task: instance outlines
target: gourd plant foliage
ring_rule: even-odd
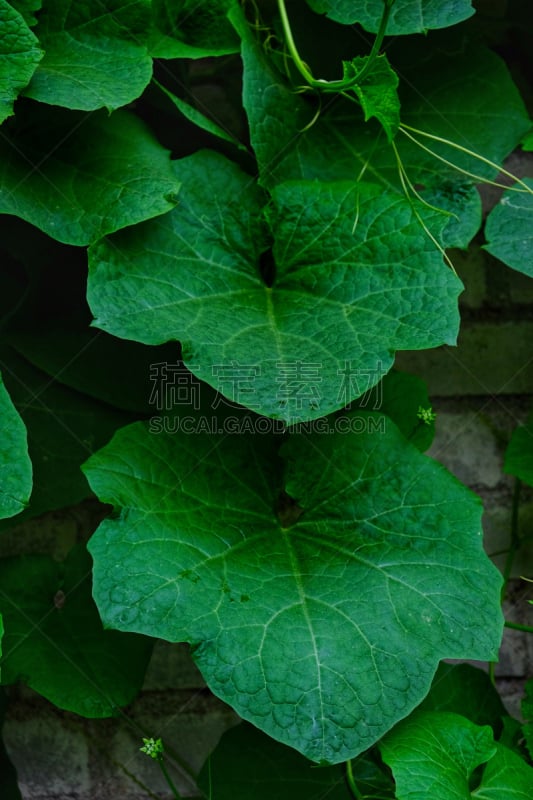
[[[435,673],[442,658],[496,660],[502,632],[501,576],[481,549],[481,501],[423,452],[431,442],[433,418],[422,382],[392,370],[396,351],[455,344],[459,326],[458,297],[463,289],[447,250],[466,247],[482,226],[479,182],[495,182],[500,164],[528,135],[532,122],[505,63],[482,41],[470,2],[308,0],[308,4],[209,0],[79,0],[0,0],[2,279],[2,415],[0,512],[11,523],[80,502],[91,490],[111,509],[87,545],[93,559],[93,602],[87,551],[79,544],[61,561],[37,553],[14,556],[1,562],[2,679],[7,685],[20,678],[59,706],[89,716],[108,716],[132,699],[141,684],[154,636],[187,643],[210,688],[258,728],[208,763],[222,794],[240,796],[223,769],[245,744],[268,786],[268,758],[283,764],[277,797],[306,763],[349,764],[347,789],[335,766],[300,779],[340,795],[416,798],[435,782],[447,787],[434,797],[490,796],[525,798],[530,772],[511,736],[495,744],[501,710],[464,716],[463,671]],[[516,180],[486,221],[487,249],[510,266],[531,275],[531,182]],[[461,699],[455,706],[438,702],[438,688],[445,679]],[[480,677],[474,679],[479,698],[491,692]]]

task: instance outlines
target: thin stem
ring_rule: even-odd
[[[176,800],[182,800],[181,796],[178,791],[173,782],[163,761],[163,755],[157,759],[158,762],[164,777]]]
[[[351,759],[346,762],[346,777],[349,788],[355,800],[364,800],[364,796],[359,790],[355,782]]]
[[[499,165],[473,151],[447,139],[417,129],[403,123],[399,128],[399,130],[421,148],[442,162],[462,173],[478,181],[508,190],[524,193],[533,194],[533,190],[523,181],[516,176]],[[470,172],[460,167],[441,156],[437,153],[424,145],[407,131],[411,131],[425,137],[447,145],[468,155],[490,166],[494,169],[510,178],[524,188],[521,189],[514,187],[507,186]]]
[[[304,79],[312,86],[316,83],[316,82],[313,76],[301,59],[294,41],[285,5],[285,0],[278,0],[278,7],[283,28],[285,38],[289,51],[298,70]]]
[[[507,555],[503,571],[504,582],[502,587],[501,596],[501,600],[504,600],[508,583],[510,578],[515,557],[521,543],[518,531],[519,523],[519,515],[518,517],[521,488],[521,482],[519,478],[516,478],[514,484],[511,513],[510,546]]]
[[[412,194],[424,205],[431,210],[441,213],[447,216],[453,217],[457,220],[459,219],[457,215],[453,213],[437,207],[427,202],[419,193],[408,176],[404,166],[399,156],[399,152],[393,142],[391,144],[395,150],[396,159],[399,167]]]
[[[456,275],[457,274],[453,264],[450,259],[445,250],[428,228],[414,204],[408,190],[408,184],[410,182],[406,175],[404,166],[400,158],[399,153],[393,140],[391,144],[396,158],[400,180],[405,196],[408,201],[415,216],[421,226],[428,237],[439,251],[448,265]]]
[[[509,621],[505,621],[504,625],[508,628],[525,632],[529,633],[533,633],[533,627]]]
[[[361,71],[354,78],[330,81],[323,79],[315,79],[311,72],[301,58],[295,43],[284,0],[278,0],[278,7],[287,46],[297,69],[310,87],[328,92],[343,92],[358,84],[367,75],[379,53],[385,34],[391,10],[395,0],[384,0],[384,8],[379,27],[372,48],[365,64]]]
[[[367,75],[371,68],[373,63],[377,57],[385,36],[391,10],[395,0],[384,0],[385,6],[381,19],[379,28],[371,50],[366,63],[360,73],[351,81],[350,86],[354,85],[362,80]],[[348,84],[345,88],[349,88]]]

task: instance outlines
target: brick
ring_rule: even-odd
[[[63,727],[55,714],[42,712],[39,716],[26,719],[7,719],[4,725],[3,732],[4,741],[10,757],[17,770],[20,789],[24,800],[85,800],[90,797],[90,791],[88,757],[88,744],[83,732]]]
[[[463,282],[466,290],[460,295],[459,302],[463,308],[478,309],[483,305],[487,291],[485,269],[486,255],[478,245],[472,244],[467,251],[456,250],[450,251],[449,255],[459,277]]]
[[[218,742],[223,732],[238,723],[239,717],[228,707],[206,691],[191,692],[143,694],[130,710],[128,724],[121,724],[107,743],[105,758],[108,762],[107,776],[103,770],[100,762],[93,777],[92,787],[93,797],[101,797],[105,791],[113,791],[115,797],[122,797],[126,791],[135,792],[140,785],[147,787],[159,797],[166,797],[168,787],[158,765],[139,750],[143,737],[161,738],[168,756],[165,762],[170,775],[178,790],[185,797],[196,796],[198,792],[194,782],[172,756],[177,753],[181,762],[187,764],[192,774],[197,774],[210,753]],[[141,798],[146,799],[146,791]]]
[[[467,485],[491,488],[497,486],[502,476],[502,457],[495,436],[484,419],[473,410],[460,413],[438,412],[434,441],[428,454],[443,464],[461,481]]]
[[[185,644],[174,644],[158,640],[155,645],[151,660],[145,678],[143,690],[186,689],[195,689],[204,688],[206,684],[198,669],[195,665],[190,655],[189,646]]]
[[[463,323],[457,347],[445,346],[428,350],[398,352],[395,366],[399,369],[416,374],[426,381],[430,395],[443,397],[485,395],[533,394],[533,358],[531,346],[533,339],[533,320],[513,323]]]
[[[484,541],[486,551],[498,567],[503,570],[510,541],[511,519],[511,506],[498,506],[486,509],[483,517]],[[533,538],[525,542],[515,555],[511,576],[518,579],[523,575],[533,577]],[[533,503],[522,503],[519,508],[518,518],[519,522],[519,530],[524,533],[533,530]]]

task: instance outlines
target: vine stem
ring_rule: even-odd
[[[391,10],[395,0],[384,0],[385,6],[381,19],[379,28],[370,53],[366,63],[361,71],[351,83],[353,85],[360,82],[368,73],[374,61],[377,57],[383,41],[388,23]]]
[[[516,553],[519,548],[521,543],[518,531],[519,519],[518,515],[521,489],[521,482],[519,478],[515,478],[512,501],[511,518],[510,544],[503,571],[503,577],[504,581],[501,593],[501,600],[504,600]]]
[[[358,84],[367,75],[379,53],[385,34],[391,10],[395,0],[383,0],[384,8],[377,33],[365,64],[360,72],[354,78],[331,81],[323,79],[315,79],[311,72],[301,58],[295,43],[286,7],[285,0],[278,0],[278,7],[287,46],[296,67],[309,87],[329,92],[343,92]]]
[[[176,800],[181,800],[181,796],[178,791],[173,782],[163,761],[163,757],[162,756],[157,759],[158,762],[164,777]]]
[[[302,60],[296,47],[292,33],[284,0],[278,0],[278,7],[280,15],[287,46],[297,68],[304,79],[312,86],[315,84],[315,79]]]
[[[349,788],[355,800],[363,800],[363,795],[359,790],[355,782],[351,759],[346,762],[346,777]]]
[[[402,122],[399,128],[401,132],[415,143],[419,147],[424,150],[437,159],[461,173],[477,181],[504,189],[524,193],[533,194],[533,190],[522,180],[512,173],[504,169],[503,167],[473,151],[445,138],[417,129]],[[444,144],[464,153],[484,163],[513,180],[522,187],[521,189],[511,186],[507,186],[470,172],[458,166],[437,153],[416,139],[410,132],[415,133],[419,135]]]
[[[505,621],[504,625],[508,628],[525,632],[529,633],[533,633],[533,627],[521,624],[508,621]]]

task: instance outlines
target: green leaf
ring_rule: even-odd
[[[533,783],[533,768],[526,763],[521,757],[503,745],[498,744],[496,753],[488,762],[484,770],[480,786],[471,795],[477,800],[520,800],[530,800]]]
[[[420,407],[427,409],[431,407],[426,384],[416,376],[393,369],[383,378],[382,383],[377,385],[374,391],[375,399],[373,407],[368,405],[368,392],[364,393],[361,399],[366,405],[361,406],[359,400],[352,404],[352,408],[360,406],[368,410],[379,410],[394,421],[405,437],[421,451],[425,451],[430,447],[434,437],[435,425],[434,419],[427,424],[419,418],[419,411]]]
[[[502,726],[502,719],[507,713],[498,693],[486,672],[468,664],[453,664],[441,663],[434,678],[430,692],[418,708],[425,711],[441,711],[454,712],[463,716],[478,725],[491,725],[498,735]]]
[[[420,227],[410,205],[396,194],[367,183],[299,181],[276,186],[265,220],[261,219],[265,196],[247,175],[221,156],[206,150],[176,163],[176,173],[183,186],[178,207],[158,221],[131,229],[91,247],[88,301],[96,318],[94,325],[121,337],[152,344],[178,339],[182,342],[184,363],[196,374],[228,397],[228,368],[247,365],[252,372],[246,395],[231,398],[269,417],[284,419],[288,423],[320,417],[343,406],[357,396],[356,376],[371,375],[375,383],[391,367],[395,349],[417,349],[455,342],[458,320],[456,297],[463,288]],[[266,267],[274,266],[275,276],[261,277]],[[273,239],[272,255],[266,250]]]
[[[443,712],[421,712],[402,722],[381,742],[380,748],[384,761],[391,767],[396,783],[398,800],[425,800],[430,785],[432,800],[464,800],[469,797],[478,800],[529,800],[533,783],[533,769],[511,750],[494,742],[491,729],[487,726],[479,727],[458,714]],[[486,765],[482,770],[474,771],[482,765]]]
[[[242,144],[229,132],[223,128],[199,110],[174,94],[161,84],[154,80],[154,84],[164,93],[178,111],[182,115],[191,122],[198,128],[204,130],[214,136],[235,145],[240,149],[246,151],[246,147]]]
[[[104,630],[91,596],[90,558],[83,547],[76,547],[63,565],[46,556],[24,556],[0,560],[0,602],[5,628],[2,664],[2,682],[9,684],[21,679],[29,686],[59,707],[87,717],[104,717],[116,714],[119,708],[132,701],[142,684],[151,651],[151,642],[148,638]]]
[[[27,506],[32,488],[32,465],[28,452],[26,429],[0,377],[0,519],[11,517],[21,512]]]
[[[10,0],[10,5],[20,13],[30,28],[37,24],[36,13],[42,8],[42,0]]]
[[[374,116],[382,125],[390,142],[395,137],[400,123],[400,104],[397,89],[399,82],[396,72],[392,69],[386,55],[381,55],[374,59],[370,70],[360,83],[355,84],[352,90],[358,98],[364,113],[365,122]],[[368,62],[368,57],[358,57],[349,62],[343,62],[343,79],[353,79],[363,70]]]
[[[15,129],[11,138],[0,141],[0,212],[21,217],[61,242],[78,245],[86,245],[107,233],[168,211],[176,205],[179,182],[174,176],[168,154],[139,119],[125,111],[116,112],[110,117],[104,112],[87,115],[76,115],[58,110],[52,117],[43,107],[38,113],[34,108],[30,117],[21,119],[19,130]],[[28,166],[38,164],[39,169]]]
[[[523,182],[530,188],[531,193],[507,190],[498,203],[488,216],[485,227],[485,236],[488,242],[483,248],[510,267],[533,278],[533,179],[524,178]],[[524,188],[519,185],[515,185],[517,189]]]
[[[108,446],[92,457],[84,468],[92,487],[101,500],[114,505],[114,517],[103,522],[89,543],[94,562],[94,595],[105,625],[193,644],[193,656],[211,689],[261,730],[319,762],[339,762],[364,751],[423,699],[441,658],[495,659],[501,637],[500,574],[482,552],[479,500],[437,464],[408,443],[390,420],[376,432],[377,413],[358,412],[358,433],[328,435],[295,433],[283,448],[284,474],[275,455],[276,441],[266,436],[154,435],[141,423],[121,429]]]
[[[522,140],[521,144],[523,151],[533,151],[533,131],[525,135]]]
[[[217,800],[269,800],[348,800],[344,771],[340,766],[318,768],[300,754],[268,737],[246,722],[241,724],[224,734],[219,744],[204,766],[199,776],[198,784],[208,798],[212,786]]]
[[[515,476],[529,485],[533,487],[533,412],[531,412],[525,425],[520,425],[514,430],[505,454],[504,467],[504,472]]]
[[[28,443],[34,475],[29,506],[24,513],[26,517],[79,503],[91,494],[80,466],[90,454],[106,443],[117,428],[129,422],[131,418],[58,384],[19,357],[11,349],[3,347],[0,353],[0,363],[5,381],[13,401],[28,431]],[[28,481],[30,476],[30,466],[21,453],[16,460],[16,468],[24,472]],[[13,506],[13,514],[27,507],[27,503]],[[10,423],[10,431],[16,431],[15,425]],[[13,523],[21,521],[19,516]]]
[[[238,38],[226,16],[233,0],[152,0],[154,25],[149,42],[150,54],[157,58],[203,58],[211,56],[218,56],[238,52],[239,48]]]
[[[152,61],[144,44],[150,20],[150,0],[107,0],[104,6],[99,0],[45,0],[36,31],[45,53],[25,95],[41,102],[86,111],[105,108],[111,111],[136,99],[149,83],[152,73]]]
[[[154,411],[153,400],[155,366],[165,364],[176,364],[179,358],[179,349],[175,343],[159,347],[150,347],[134,342],[115,338],[102,332],[85,328],[55,328],[44,333],[20,334],[9,337],[9,343],[17,352],[53,379],[83,394],[123,410],[143,414]]]
[[[430,786],[432,800],[464,800],[473,796],[480,797],[477,791],[472,795],[469,790],[469,782],[476,768],[491,759],[496,754],[496,747],[490,727],[475,725],[462,716],[449,712],[421,712],[400,723],[380,744],[380,751],[385,762],[391,767],[395,781],[398,800],[419,800],[426,797]],[[498,795],[498,800],[504,800],[504,795]]]
[[[386,31],[387,35],[395,35],[426,32],[428,29],[449,27],[471,17],[474,13],[470,0],[455,0],[451,3],[447,0],[394,0]],[[370,32],[377,32],[383,14],[384,0],[367,0],[363,3],[355,3],[351,0],[307,0],[310,7],[318,13],[324,13],[333,20],[345,24],[359,23]]]
[[[8,117],[13,114],[13,104],[19,93],[29,83],[30,79],[43,55],[37,39],[28,27],[22,15],[5,0],[0,0],[0,124]]]
[[[338,101],[327,106],[311,126],[318,109],[304,97],[297,95],[276,70],[237,8],[230,16],[241,37],[244,68],[243,100],[249,122],[251,139],[260,170],[260,182],[268,188],[284,180],[302,178],[325,181],[360,176],[403,194],[394,153],[375,123],[364,124],[356,105]],[[401,74],[400,97],[403,123],[459,144],[499,164],[517,145],[530,123],[526,109],[504,63],[493,52],[470,44],[466,53],[458,49],[452,60],[445,47],[429,44],[426,53],[419,45],[416,60],[403,53],[401,59],[391,50],[392,63]],[[422,149],[404,134],[398,134],[395,142],[408,177],[425,201],[456,217],[445,216],[446,226],[442,240],[444,247],[466,247],[481,225],[481,206],[475,180],[459,173]],[[420,143],[465,170],[484,177],[495,178],[496,171],[472,156],[441,143],[418,136]]]

